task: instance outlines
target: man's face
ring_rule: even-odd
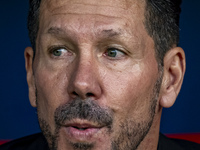
[[[144,25],[144,13],[145,5],[143,1],[139,0],[127,0],[122,1],[118,0],[103,0],[99,1],[89,0],[43,0],[40,9],[40,21],[38,35],[36,43],[36,53],[33,66],[36,100],[39,122],[42,130],[47,139],[51,149],[88,150],[124,150],[135,149],[140,143],[146,135],[151,127],[157,104],[158,92],[161,79],[158,69],[158,65],[155,56],[153,39],[148,35]]]

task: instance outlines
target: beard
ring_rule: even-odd
[[[84,100],[77,98],[68,103],[64,105],[59,106],[55,111],[54,114],[54,119],[56,128],[54,134],[51,134],[50,130],[51,128],[49,124],[45,120],[40,117],[39,112],[38,113],[38,118],[40,126],[41,129],[44,135],[48,142],[49,146],[51,150],[57,150],[58,148],[58,142],[59,134],[58,136],[59,130],[62,124],[67,121],[70,121],[77,118],[80,119],[91,121],[100,126],[106,126],[108,130],[107,131],[108,135],[111,131],[111,126],[113,122],[113,117],[112,112],[105,108],[101,108],[98,104],[93,101],[95,100]],[[93,144],[89,143],[73,143],[68,140],[66,141],[72,146],[74,150],[91,150],[94,146]]]
[[[39,106],[37,110],[39,124],[42,131],[48,143],[50,150],[58,150],[59,131],[61,126],[65,121],[69,121],[77,118],[91,121],[107,127],[107,134],[112,134],[115,130],[113,129],[114,115],[113,111],[107,108],[102,108],[93,100],[88,99],[84,100],[78,98],[71,101],[66,104],[60,106],[54,111],[55,130],[52,134],[51,127],[45,119],[41,117],[40,112],[40,107],[37,99],[37,106]],[[118,136],[112,137],[110,144],[111,146],[110,150],[136,150],[137,148],[146,136],[150,129],[152,125],[154,119],[156,106],[157,106],[157,100],[159,95],[162,78],[161,75],[157,80],[155,84],[151,95],[150,104],[149,110],[147,110],[149,115],[145,121],[141,121],[139,122],[130,118],[124,119],[123,122],[119,123],[118,127],[119,127],[118,131]],[[74,150],[91,150],[96,146],[92,143],[72,143],[68,138],[67,141]],[[36,100],[37,98],[37,88],[36,90]]]

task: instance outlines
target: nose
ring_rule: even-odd
[[[82,59],[80,58],[77,62],[75,66],[72,71],[68,87],[68,92],[70,96],[74,99],[76,97],[78,97],[84,100],[84,99],[91,98],[95,100],[96,100],[101,96],[102,92],[99,80],[98,67],[97,63],[93,60],[95,59],[87,58]]]

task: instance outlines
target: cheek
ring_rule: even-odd
[[[54,113],[56,109],[57,108],[62,104],[66,102],[67,94],[67,87],[66,89],[67,81],[66,76],[62,71],[58,72],[51,71],[44,67],[45,68],[38,68],[38,69],[35,74],[36,87],[37,91],[37,108],[40,115],[40,117],[45,118],[46,121],[50,124],[54,124]]]
[[[154,86],[157,78],[157,71],[150,71],[147,69],[141,68],[141,66],[134,66],[136,67],[131,69],[136,70],[138,70],[133,72],[120,73],[116,76],[113,75],[109,77],[106,85],[107,89],[107,97],[108,97],[106,102],[108,107],[109,107],[119,116],[115,118],[128,118],[132,117],[132,118],[141,120],[145,115],[148,116],[150,106],[151,106],[152,102],[152,98]],[[147,71],[142,71],[142,70],[146,70]]]

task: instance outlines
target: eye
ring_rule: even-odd
[[[59,59],[73,56],[74,54],[71,50],[67,50],[69,49],[65,47],[67,46],[58,45],[54,45],[48,48],[48,49],[50,56],[57,59],[58,57]]]
[[[117,50],[113,49],[109,49],[111,50],[108,50],[107,55],[110,57],[116,57],[117,53]]]
[[[119,58],[124,56],[126,54],[120,50],[119,50],[116,48],[110,48],[108,49],[107,50],[105,54],[107,56],[113,58]]]
[[[62,48],[58,49],[54,49],[52,52],[53,55],[56,56],[60,56],[67,51],[66,49]]]

